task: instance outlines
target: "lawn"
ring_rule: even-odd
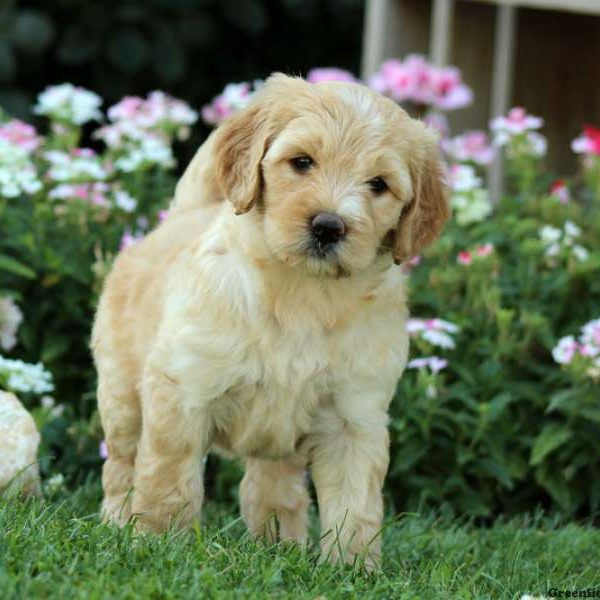
[[[0,595],[1,599],[68,598],[265,598],[402,598],[503,599],[521,598],[524,594],[547,595],[550,589],[581,590],[600,586],[600,530],[583,525],[567,524],[539,516],[499,521],[490,529],[421,515],[404,515],[386,522],[383,571],[375,575],[364,575],[352,569],[319,564],[314,547],[307,552],[290,545],[266,546],[249,537],[234,508],[209,503],[205,510],[205,527],[191,532],[172,532],[161,537],[135,536],[130,528],[120,531],[101,525],[96,514],[99,492],[97,484],[89,484],[70,494],[64,493],[46,501],[0,500]]]

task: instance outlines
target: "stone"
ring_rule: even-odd
[[[37,454],[40,441],[40,435],[32,417],[14,394],[0,390],[0,494],[10,487],[11,491],[20,490],[27,494],[40,494],[40,480]]]

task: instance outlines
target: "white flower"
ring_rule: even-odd
[[[12,349],[16,344],[16,333],[23,319],[23,315],[21,311],[11,298],[0,298],[0,347],[7,351]]]
[[[442,331],[434,330],[425,330],[422,334],[422,338],[424,339],[433,345],[449,349],[455,349],[455,343],[451,336],[446,333]]]
[[[539,234],[542,241],[546,244],[551,244],[561,239],[562,235],[562,231],[559,229],[549,225],[545,225],[540,229]]]
[[[174,163],[174,159],[171,147],[167,142],[158,136],[148,135],[141,139],[139,145],[131,148],[128,152],[115,161],[115,167],[120,170],[126,172],[133,172],[144,166],[155,164],[165,167],[171,167]]]
[[[45,488],[48,493],[55,493],[61,490],[64,486],[65,480],[63,475],[59,473],[54,475],[48,479],[45,483]]]
[[[557,257],[560,252],[561,247],[559,243],[555,242],[546,247],[545,254],[548,257]]]
[[[64,413],[65,407],[66,406],[62,404],[58,404],[51,409],[50,413],[52,417],[56,418],[60,416]]]
[[[535,132],[529,132],[526,137],[526,141],[528,145],[528,149],[530,154],[536,157],[542,157],[546,154],[548,145],[547,138],[543,135],[539,133]]]
[[[136,209],[137,205],[137,200],[125,191],[117,190],[114,195],[115,197],[115,204],[120,208],[126,212],[132,212]]]
[[[555,361],[560,364],[569,364],[572,360],[578,348],[578,344],[573,335],[569,335],[560,339],[558,343],[552,351],[552,355]]]
[[[406,323],[408,334],[413,335],[418,334],[421,338],[433,345],[445,348],[451,349],[455,348],[455,343],[450,334],[456,334],[459,330],[458,326],[445,320],[436,318],[432,319],[422,319],[410,318]]]
[[[43,408],[49,409],[55,406],[55,401],[53,397],[46,395],[41,398],[40,403]]]
[[[29,158],[27,150],[3,138],[0,138],[0,195],[9,198],[17,197],[25,193],[32,194],[42,189],[42,184],[39,178],[35,167]]]
[[[469,165],[453,165],[450,170],[450,184],[453,191],[458,192],[465,192],[473,190],[480,187],[482,182],[480,178],[477,177],[475,169]]]
[[[581,342],[587,345],[594,345],[600,348],[600,319],[597,319],[590,321],[582,327]]]
[[[579,227],[569,220],[567,220],[564,225],[564,230],[566,235],[572,237],[579,237],[581,234],[581,230]]]
[[[472,223],[479,222],[483,220],[490,215],[492,211],[492,207],[487,190],[481,189],[477,189],[466,193],[454,193],[451,197],[451,205],[454,210],[456,221],[461,225],[468,225]]]
[[[51,164],[46,176],[55,181],[66,182],[74,182],[94,180],[105,180],[108,176],[108,172],[94,151],[86,148],[78,148],[69,153],[55,150],[44,152],[44,158]]]
[[[581,262],[585,262],[588,258],[589,254],[588,250],[584,247],[580,245],[574,245],[572,249],[573,254],[577,260]]]
[[[45,370],[41,363],[35,364],[31,364],[18,360],[7,359],[0,356],[0,378],[6,379],[6,385],[10,391],[19,392],[41,394],[53,391],[54,387],[51,374]]]
[[[82,125],[93,120],[98,120],[102,118],[99,108],[103,100],[95,93],[80,87],[76,87],[69,83],[49,87],[38,96],[38,101],[34,108],[34,112],[55,119],[68,122],[77,125]]]

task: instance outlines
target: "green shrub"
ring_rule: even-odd
[[[402,266],[410,272],[412,357],[409,369],[400,381],[391,416],[392,456],[386,494],[397,510],[433,507],[447,513],[486,517],[499,513],[529,510],[540,504],[569,515],[590,515],[600,506],[600,396],[598,387],[600,336],[591,344],[580,328],[600,316],[600,158],[592,151],[584,152],[581,178],[548,186],[553,179],[543,172],[542,157],[524,131],[506,139],[509,178],[505,197],[495,206],[489,200],[474,157],[457,160],[447,144],[455,219],[429,253]],[[98,449],[102,436],[95,407],[95,377],[88,348],[90,325],[100,284],[120,244],[133,242],[157,221],[175,186],[171,148],[177,134],[185,134],[195,115],[188,111],[186,124],[168,119],[167,105],[173,101],[159,94],[140,103],[155,103],[167,111],[143,132],[123,129],[124,114],[137,108],[124,102],[97,136],[106,142],[96,154],[79,148],[82,124],[99,117],[96,98],[63,85],[48,93],[63,94],[70,112],[60,113],[46,95],[37,110],[51,117],[51,126],[44,140],[27,125],[13,121],[0,126],[0,344],[10,359],[43,364],[53,373],[55,400],[17,388],[10,378],[11,363],[0,359],[0,385],[20,392],[42,428],[42,473],[63,473],[71,483],[97,473],[101,462]],[[212,493],[230,499],[239,470],[236,465],[209,469]]]

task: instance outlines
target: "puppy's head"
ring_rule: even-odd
[[[265,241],[273,255],[282,262],[313,275],[331,276],[350,275],[365,270],[382,254],[390,254],[397,263],[418,252],[437,237],[449,213],[435,134],[391,101],[361,85],[335,82],[311,84],[281,74],[270,78],[250,106],[227,121],[215,133],[215,164],[217,181],[225,197],[232,202],[238,215],[253,209],[260,212]]]

